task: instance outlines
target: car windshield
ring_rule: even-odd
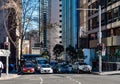
[[[51,66],[49,65],[41,65],[42,68],[49,68]]]
[[[25,65],[24,67],[33,67],[33,65],[31,64],[27,64],[29,65]]]
[[[88,65],[85,63],[79,63],[79,65]]]
[[[47,62],[47,60],[38,60],[38,64],[46,64]]]
[[[68,67],[72,67],[72,65],[68,65]]]

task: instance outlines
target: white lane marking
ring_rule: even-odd
[[[67,78],[73,81],[74,81],[79,84],[83,84],[82,83],[68,76],[67,77]]]
[[[40,84],[43,84],[43,80],[41,76],[40,79]]]

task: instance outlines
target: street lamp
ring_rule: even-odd
[[[100,4],[98,9],[90,9],[79,8],[76,10],[82,10],[89,11],[87,10],[91,11],[89,10],[95,10],[96,11],[97,10],[99,13],[99,26],[98,39],[99,44],[101,44],[102,33],[101,32],[101,7]],[[99,54],[99,73],[103,72],[102,71],[102,63],[101,54]]]

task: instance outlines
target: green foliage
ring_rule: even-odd
[[[75,48],[73,46],[69,45],[66,49],[66,51],[72,60],[73,59],[77,59],[77,54]]]
[[[120,57],[120,47],[115,53],[114,55],[117,57]]]
[[[77,55],[78,59],[84,59],[84,55],[83,50],[82,48],[79,48],[77,52]]]
[[[60,55],[64,50],[64,49],[63,45],[57,44],[56,44],[53,49],[54,55],[56,55],[56,59],[59,55],[60,57]]]
[[[44,57],[48,59],[50,59],[50,56],[49,51],[45,50],[47,51],[45,51],[41,54],[43,58]]]

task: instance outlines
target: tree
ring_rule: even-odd
[[[67,52],[69,56],[71,61],[74,61],[72,60],[77,59],[77,56],[75,48],[73,46],[69,45],[66,49],[66,53]]]
[[[53,49],[54,55],[56,55],[56,59],[57,61],[57,57],[61,56],[60,55],[64,50],[64,49],[63,45],[57,44],[56,44]]]
[[[84,55],[83,50],[82,48],[79,48],[77,52],[77,59],[84,59]]]
[[[46,51],[42,52],[41,56],[42,54],[42,58],[43,57],[49,60],[50,63],[50,58],[51,58],[50,54],[48,50],[44,50]]]
[[[35,1],[36,0],[31,1],[33,0],[24,0],[23,4],[22,5],[22,0],[1,0],[0,3],[4,3],[0,8],[0,10],[5,10],[3,11],[4,13],[4,18],[3,16],[4,22],[4,27],[6,31],[8,37],[10,41],[16,49],[16,65],[18,65],[19,64],[20,66],[20,60],[22,53],[22,49],[23,39],[25,35],[28,28],[30,28],[31,23],[29,22],[34,20],[33,19],[32,17],[36,7],[37,2],[36,4]],[[12,35],[13,33],[14,35],[14,36]]]

